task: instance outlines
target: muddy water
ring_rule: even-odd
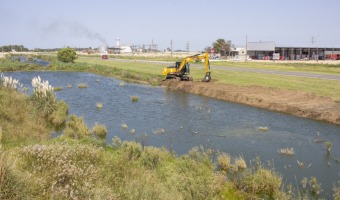
[[[323,190],[323,196],[331,197],[333,183],[340,180],[340,163],[332,158],[340,158],[340,126],[251,107],[176,91],[171,91],[165,88],[155,87],[126,83],[120,87],[122,81],[86,73],[52,72],[16,72],[7,74],[19,79],[26,87],[30,87],[31,78],[38,75],[44,80],[49,80],[51,85],[63,87],[63,90],[56,92],[57,98],[65,100],[69,105],[71,114],[82,116],[90,127],[97,122],[106,125],[109,133],[107,139],[110,143],[113,136],[117,136],[124,140],[131,140],[142,141],[147,145],[162,147],[172,150],[179,154],[187,153],[192,147],[200,146],[229,153],[233,156],[243,155],[248,165],[255,164],[252,160],[259,156],[264,164],[281,173],[286,183],[292,183],[296,188],[302,178],[314,176],[321,182]],[[327,155],[324,143],[315,143],[318,131],[321,140],[332,141],[331,154]],[[285,156],[278,153],[280,148],[294,148],[295,156]],[[86,83],[89,87],[81,90],[76,86],[81,83]],[[305,163],[306,168],[300,168],[297,164],[297,160]],[[139,96],[139,102],[130,101],[131,96]],[[100,111],[96,107],[97,102],[103,102],[103,107]],[[257,127],[268,127],[268,131],[260,131]],[[121,123],[127,123],[128,129],[122,129]],[[135,135],[130,133],[130,129],[136,129]],[[72,84],[73,88],[67,88],[67,84]]]

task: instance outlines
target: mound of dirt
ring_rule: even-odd
[[[315,95],[303,92],[279,89],[275,88],[255,86],[243,86],[220,84],[211,82],[207,83],[203,82],[191,82],[170,80],[166,80],[161,84],[172,90],[178,90],[210,97],[223,100],[249,105],[274,111],[276,111],[313,119],[330,122],[336,124],[340,124],[340,103],[334,101],[330,98],[326,97],[315,96]]]

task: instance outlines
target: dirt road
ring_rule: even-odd
[[[165,80],[162,84],[172,90],[179,90],[223,100],[249,105],[257,107],[290,114],[303,117],[329,122],[336,124],[340,124],[340,102],[336,102],[329,98],[317,96],[303,92],[285,90],[267,87],[253,86],[241,86],[220,84],[211,82],[207,83],[201,82],[187,82],[183,81]]]

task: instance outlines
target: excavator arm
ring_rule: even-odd
[[[167,79],[176,78],[180,77],[180,80],[192,80],[192,77],[188,76],[189,74],[189,62],[191,62],[200,61],[204,59],[205,72],[205,76],[203,80],[201,81],[205,82],[209,82],[211,79],[209,70],[210,68],[209,58],[209,54],[207,52],[203,54],[198,54],[191,56],[185,57],[178,66],[165,68],[163,71],[163,75],[167,75]]]

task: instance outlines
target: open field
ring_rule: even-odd
[[[300,91],[314,94],[318,96],[330,97],[334,100],[340,100],[340,92],[335,88],[340,88],[340,81],[318,79],[314,78],[308,78],[270,74],[265,74],[250,72],[245,72],[231,71],[219,69],[212,70],[212,81],[215,83],[239,85],[240,86],[250,86],[254,85],[259,86],[270,87],[289,90]],[[159,64],[161,63],[143,62],[127,62],[123,60],[102,60],[98,58],[80,57],[76,62],[84,62],[92,64],[98,64],[110,67],[116,67],[122,69],[152,76],[160,76],[162,68],[163,68],[169,65],[168,63]],[[247,63],[226,63],[235,67],[242,67],[262,69],[270,69],[291,71],[308,72],[316,73],[321,72],[329,74],[340,74],[340,67],[330,67],[322,65],[314,65],[310,68],[305,64],[297,65],[297,64],[285,66],[286,68],[281,67],[281,64],[275,65],[271,63],[264,65],[260,63],[249,62]],[[191,74],[196,82],[200,80],[204,77],[204,72],[202,68],[199,68],[195,67],[191,67]],[[212,65],[216,65],[218,63],[213,62]],[[219,66],[224,64],[219,62]],[[201,67],[203,67],[202,63]]]

